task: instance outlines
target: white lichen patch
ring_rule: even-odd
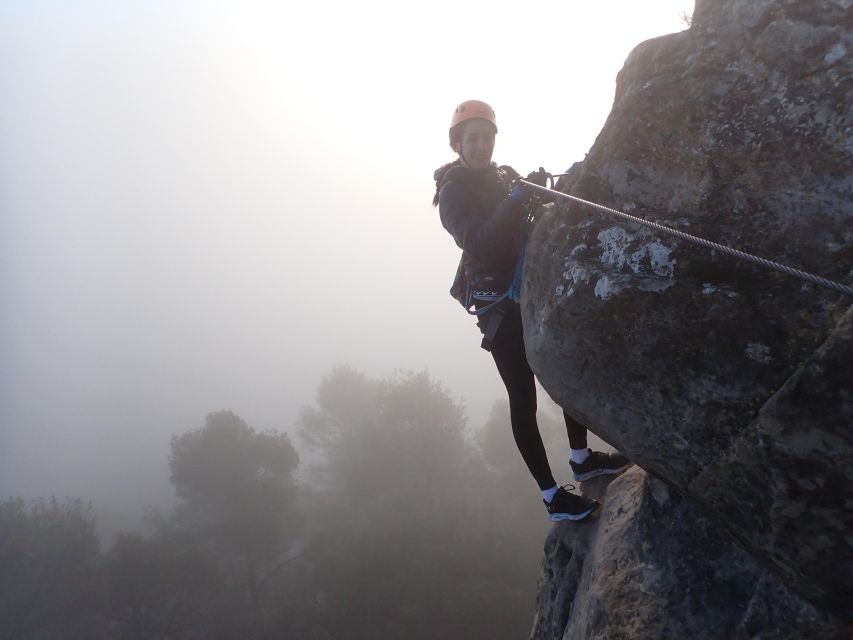
[[[626,289],[634,289],[647,292],[661,292],[673,286],[676,261],[671,255],[672,249],[643,229],[629,231],[619,226],[614,226],[597,233],[600,253],[586,244],[577,244],[564,259],[564,269],[562,273],[562,281],[556,284],[552,292],[557,299],[570,297],[584,285],[593,284],[594,296],[606,300]]]
[[[770,354],[771,351],[769,346],[758,343],[748,343],[745,351],[748,359],[764,364],[770,363],[774,358]]]
[[[563,277],[567,280],[567,284],[559,284],[555,289],[555,296],[558,298],[563,296],[570,297],[575,291],[575,285],[579,283],[585,284],[589,282],[590,276],[588,270],[578,267],[574,267],[563,273]]]
[[[575,263],[576,264],[567,264],[565,270],[562,275],[564,279],[573,283],[573,284],[582,283],[588,283],[590,279],[590,273],[588,269]]]
[[[620,227],[612,227],[598,233],[598,237],[599,243],[603,250],[600,259],[602,263],[619,268],[623,267],[628,260],[626,253],[633,239],[625,230]]]
[[[600,261],[604,264],[621,269],[626,266],[635,274],[647,272],[646,263],[654,275],[670,278],[674,276],[676,261],[671,255],[672,249],[657,240],[643,244],[636,250],[630,250],[643,235],[630,234],[620,227],[612,227],[599,233],[598,237],[602,251]]]
[[[603,300],[607,300],[625,290],[631,288],[636,288],[645,291],[660,291],[671,286],[672,281],[662,281],[658,279],[654,279],[654,283],[649,281],[653,279],[646,276],[631,276],[624,274],[598,274],[600,276],[596,282],[594,289],[595,296]],[[662,287],[658,286],[663,283]]]
[[[639,281],[636,285],[638,289],[648,292],[662,292],[669,288],[675,284],[674,280],[670,279],[664,279],[648,276],[637,276],[632,283]]]
[[[738,294],[727,286],[723,285],[715,285],[711,283],[702,283],[702,294],[705,295],[722,294],[729,298],[735,298]]]
[[[675,259],[670,257],[672,250],[658,241],[645,246],[649,256],[653,273],[659,276],[672,278],[674,275],[674,271],[676,263]]]
[[[606,276],[602,276],[596,283],[594,292],[596,296],[604,300],[608,299],[621,291],[621,287],[613,282]]]
[[[584,243],[575,247],[569,256],[564,259],[564,269],[562,276],[566,283],[558,285],[555,289],[555,296],[559,298],[564,295],[568,297],[574,293],[576,285],[580,283],[587,284],[590,280],[591,274],[589,269],[579,264],[574,258],[577,253],[583,249],[587,248]]]
[[[826,55],[824,58],[825,62],[832,64],[844,58],[847,53],[845,46],[839,42]]]

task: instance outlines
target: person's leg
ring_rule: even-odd
[[[517,446],[531,474],[540,488],[551,521],[583,521],[597,517],[602,506],[595,500],[571,493],[564,487],[558,487],[553,477],[536,418],[536,396],[535,379],[526,357],[519,306],[511,303],[491,346],[491,353],[508,392],[512,430]]]
[[[606,453],[589,450],[588,445],[586,427],[572,418],[569,414],[563,411],[564,418],[567,428],[567,432],[571,450],[571,457],[570,464],[575,481],[584,481],[602,475],[617,475],[629,467],[630,463],[626,457],[619,453]]]
[[[568,438],[571,449],[576,450],[585,450],[588,448],[587,435],[587,430],[585,426],[575,420],[564,411],[563,412],[564,419],[567,429]]]
[[[499,373],[506,387],[509,399],[512,430],[516,444],[529,470],[542,491],[553,489],[556,485],[549,463],[536,418],[537,405],[534,375],[528,364],[524,347],[520,316],[516,305],[512,305],[503,320],[492,346],[491,352]]]

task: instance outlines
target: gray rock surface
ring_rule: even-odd
[[[655,476],[672,485],[707,517],[708,522],[821,610],[850,617],[853,588],[853,323],[850,298],[574,205],[545,206],[528,245],[522,306],[529,359],[543,386],[560,405]],[[588,156],[561,185],[563,191],[849,284],[853,282],[853,4],[850,0],[698,0],[691,29],[643,43],[632,52],[620,74],[612,113]]]
[[[662,639],[723,640],[798,640],[808,638],[842,640],[850,637],[842,622],[823,613],[784,586],[783,582],[746,552],[720,538],[713,525],[675,491],[636,467],[612,482],[604,499],[605,507],[599,520],[587,524],[561,523],[554,527],[546,543],[544,571],[540,581],[532,640],[658,640]]]

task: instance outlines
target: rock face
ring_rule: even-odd
[[[635,467],[611,483],[601,518],[589,524],[562,523],[555,526],[546,543],[546,569],[540,581],[537,614],[530,640],[627,640],[694,639],[745,640],[753,638],[785,640],[849,638],[841,622],[823,614],[788,589],[776,575],[761,566],[751,555],[721,539],[710,522],[671,488]]]
[[[850,298],[619,220],[576,204],[546,206],[529,242],[522,304],[528,357],[543,386],[559,404],[657,478],[663,480],[703,514],[709,525],[825,614],[850,620],[853,577],[853,312]],[[560,187],[568,193],[849,284],[853,281],[853,4],[850,0],[698,0],[690,30],[643,43],[632,52],[619,76],[613,111],[589,154]]]

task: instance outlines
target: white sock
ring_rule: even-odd
[[[556,484],[552,488],[542,491],[542,495],[546,502],[550,504],[554,496],[557,492],[559,488]]]
[[[571,449],[571,459],[574,463],[578,464],[582,464],[589,457],[590,451],[587,447],[583,449]]]

